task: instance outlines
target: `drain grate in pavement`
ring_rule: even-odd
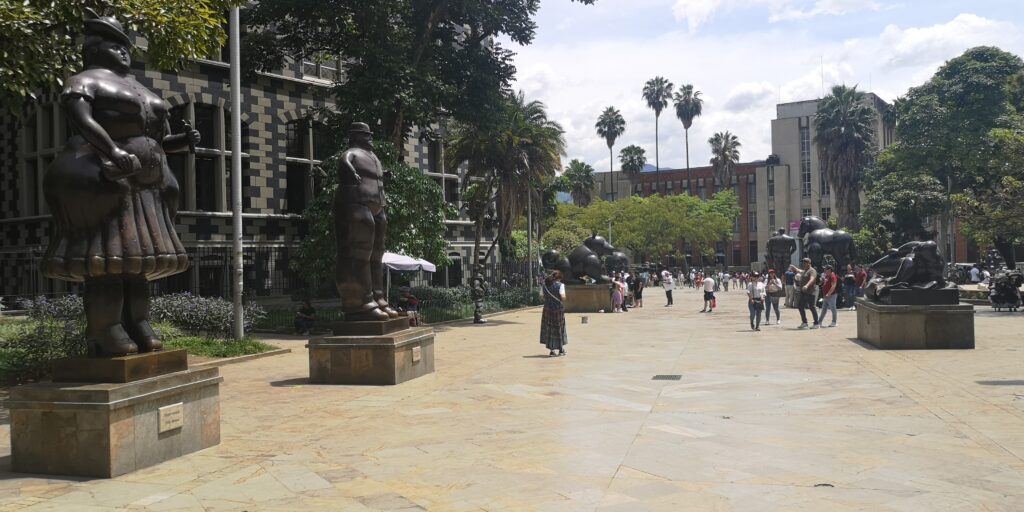
[[[657,380],[676,381],[681,380],[682,375],[674,374],[669,374],[665,375],[655,375],[651,380]]]

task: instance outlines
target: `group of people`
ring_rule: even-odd
[[[853,310],[856,297],[863,297],[870,277],[867,270],[859,265],[850,264],[841,275],[830,265],[825,265],[820,273],[812,265],[810,259],[804,257],[799,267],[793,264],[781,275],[773,268],[763,274],[757,271],[745,272],[731,272],[692,270],[681,275],[684,285],[703,291],[703,307],[700,313],[713,313],[717,306],[716,292],[729,290],[729,285],[746,292],[751,330],[759,332],[763,317],[765,325],[772,325],[772,311],[775,317],[774,325],[781,325],[781,305],[798,309],[801,319],[798,329],[817,329],[823,327],[836,327],[840,300],[844,308]],[[613,307],[615,312],[627,312],[631,298],[635,307],[643,307],[643,290],[648,286],[661,286],[665,291],[667,307],[673,306],[673,292],[678,281],[676,274],[665,267],[655,273],[643,268],[638,273],[618,272],[612,276],[613,290]],[[545,301],[541,327],[541,342],[549,349],[551,357],[565,355],[566,335],[564,315],[565,288],[559,272],[555,271],[547,277],[542,287]],[[831,323],[822,326],[826,312],[831,314]],[[819,298],[822,302],[820,315],[817,306]],[[808,311],[811,317],[808,323]]]

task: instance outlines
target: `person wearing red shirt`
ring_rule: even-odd
[[[858,265],[855,280],[857,289],[856,293],[857,297],[864,297],[866,288],[868,284],[867,273],[864,269],[862,265]]]
[[[821,316],[823,320],[826,311],[831,311],[831,323],[828,327],[837,327],[837,303],[838,279],[831,265],[825,265],[822,277],[822,297],[823,303]]]

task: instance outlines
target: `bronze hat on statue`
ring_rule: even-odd
[[[131,39],[124,30],[123,26],[119,21],[112,17],[108,16],[101,16],[90,8],[85,8],[86,12],[91,17],[84,22],[84,32],[88,35],[95,35],[102,36],[129,46],[133,46]]]
[[[350,126],[349,133],[360,133],[373,134],[369,127],[367,123],[361,122],[353,122]]]

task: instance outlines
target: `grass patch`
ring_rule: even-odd
[[[190,335],[185,333],[180,329],[168,323],[158,323],[153,326],[163,339],[165,349],[186,349],[191,354],[196,356],[216,358],[233,357],[261,353],[279,348],[248,337],[238,341],[231,339],[224,339],[206,336]]]

